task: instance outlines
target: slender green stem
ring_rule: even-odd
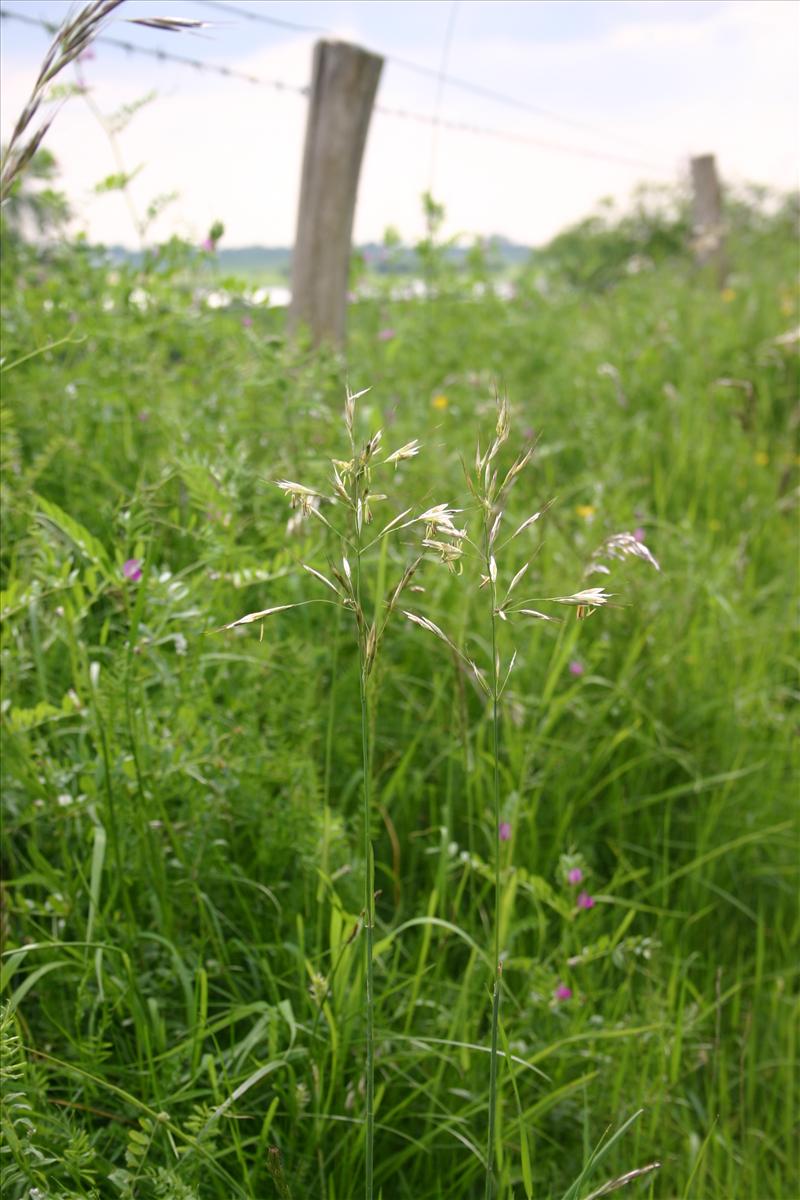
[[[500,1014],[500,928],[499,913],[501,888],[500,867],[500,795],[499,762],[499,673],[497,657],[496,585],[493,579],[490,585],[491,603],[493,736],[494,784],[494,847],[495,869],[494,926],[494,973],[492,1007],[489,1104],[487,1146],[487,1163],[485,1193],[485,1200],[491,1200],[495,1190],[494,1159],[497,1095],[498,1034]],[[485,530],[487,573],[490,573],[490,555],[488,541],[489,523],[487,518]]]
[[[360,674],[361,690],[361,707],[364,815],[365,895],[365,910],[366,1006],[366,1200],[373,1200],[374,1110],[374,1004],[373,971],[374,889],[374,866],[370,832],[370,802],[368,732],[368,705],[363,651]]]
[[[128,211],[142,250],[145,250],[145,224],[140,218],[135,206],[130,189],[130,181],[131,177],[126,170],[119,143],[113,131],[112,125],[93,101],[88,88],[85,86],[79,64],[76,64],[79,83],[81,87],[81,96],[105,133],[110,145],[121,183],[121,188]]]
[[[365,885],[364,921],[365,935],[366,1039],[365,1183],[366,1200],[373,1200],[374,1186],[374,1000],[373,973],[374,890],[374,861],[370,834],[371,815],[369,741],[369,711],[367,682],[366,629],[361,592],[361,531],[357,529],[356,580],[356,600],[361,618],[358,631],[363,783],[363,801]]]
[[[321,860],[322,874],[317,883],[317,943],[322,946],[324,905],[323,901],[330,869],[329,855],[330,845],[331,790],[337,690],[337,676],[342,610],[337,606],[336,615],[336,622],[331,659],[331,675],[325,743],[325,759],[323,789],[323,838]]]
[[[100,710],[98,697],[94,691],[92,696],[95,720],[97,728],[97,739],[99,743],[103,764],[103,776],[109,827],[111,836],[112,850],[115,862],[117,883],[122,893],[123,903],[132,929],[136,929],[136,919],[127,885],[121,856],[119,826],[111,773],[111,760],[107,732]]]

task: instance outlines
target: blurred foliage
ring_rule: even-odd
[[[372,387],[359,406],[360,438],[381,426],[389,449],[419,437],[423,453],[397,470],[405,505],[455,504],[471,523],[461,464],[492,425],[496,387],[507,389],[519,440],[536,442],[534,465],[513,491],[509,522],[558,500],[520,548],[535,595],[565,594],[608,534],[640,527],[663,566],[661,575],[620,568],[611,585],[620,607],[558,626],[502,632],[519,652],[503,715],[504,908],[504,1031],[515,1061],[516,1094],[503,1071],[499,1131],[503,1195],[524,1195],[521,1140],[528,1138],[536,1197],[563,1200],[604,1131],[645,1110],[578,1195],[656,1157],[664,1166],[647,1184],[657,1200],[741,1200],[798,1193],[790,1154],[796,998],[797,856],[793,841],[797,668],[793,623],[798,454],[795,240],[796,202],[749,195],[730,206],[730,277],[722,293],[696,272],[678,235],[682,209],[597,218],[540,252],[504,299],[489,254],[476,247],[466,268],[454,266],[434,220],[422,251],[436,294],[402,299],[388,287],[351,306],[347,356],[285,339],[283,319],[177,239],[117,265],[84,243],[24,243],[3,258],[2,626],[3,894],[3,1188],[8,1197],[183,1199],[270,1196],[278,1167],[291,1194],[349,1200],[361,1175],[362,952],[357,663],[340,624],[322,604],[275,615],[263,631],[214,632],[245,612],[314,595],[304,562],[324,568],[331,549],[323,524],[294,521],[273,481],[284,477],[325,488],[327,458],[340,452],[344,387]],[[470,1200],[481,1192],[487,1087],[488,906],[492,885],[491,732],[482,694],[425,633],[408,625],[391,632],[377,682],[375,731],[379,1110],[378,1183],[392,1200]],[[487,655],[485,596],[425,562],[414,603],[477,657]],[[566,871],[579,867],[596,905],[580,911]],[[401,564],[386,551],[387,580]],[[632,254],[653,264],[630,273]]]
[[[54,156],[47,149],[38,149],[23,174],[13,183],[8,197],[0,210],[0,244],[7,269],[17,270],[22,243],[33,239],[51,238],[61,233],[72,215],[65,195],[51,186],[59,174]]]
[[[559,234],[540,252],[534,252],[530,266],[573,286],[601,291],[617,283],[626,276],[648,270],[667,261],[691,263],[692,204],[688,195],[671,187],[647,185],[636,190],[631,205],[621,208],[611,199],[602,202],[597,212]],[[768,240],[774,247],[788,244],[798,234],[798,194],[783,195],[770,189],[751,186],[724,192],[724,223],[727,234],[741,247]]]

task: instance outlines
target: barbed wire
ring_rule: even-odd
[[[512,131],[477,125],[467,122],[441,118],[376,102],[373,111],[379,115],[414,122],[455,132],[544,149],[574,156],[641,168],[660,173],[672,172],[671,167],[641,159],[626,157],[584,147],[578,147]],[[271,88],[278,91],[297,94],[307,98],[310,88],[244,73],[224,66],[137,45],[122,39],[99,35],[94,42],[112,46],[133,54],[140,54],[166,62],[173,62],[196,70]],[[0,19],[10,19],[42,28],[52,35],[58,27],[49,22],[0,6]]]
[[[241,8],[233,4],[221,3],[216,3],[212,0],[196,0],[204,6],[222,11],[254,21],[300,32],[305,32],[319,34],[329,34],[333,31],[326,27],[304,24],[266,15]]]
[[[584,132],[639,150],[650,150],[644,144],[608,131],[591,124],[468,80],[442,73],[439,69],[426,66],[396,55],[377,49],[372,52],[379,54],[387,62],[468,93]],[[308,25],[287,21],[262,13],[241,8],[224,0],[195,0],[201,5],[219,12],[226,12],[262,24],[287,28],[297,31],[335,36],[334,31],[329,28]]]
[[[376,103],[373,110],[378,114],[421,123],[428,125],[437,124],[439,128],[549,150],[570,155],[601,160],[615,164],[643,168],[660,173],[672,172],[673,168],[665,165],[634,158],[610,154],[584,147],[576,147],[539,138],[534,136],[475,125],[470,123],[446,119],[436,119],[428,115],[391,107]]]
[[[428,194],[433,197],[438,151],[438,138],[441,113],[441,106],[449,56],[454,34],[456,21],[460,6],[460,0],[452,0],[442,48],[441,58],[433,114],[433,128],[431,136],[431,144],[429,178]]]
[[[223,77],[237,79],[251,84],[269,87],[275,90],[291,92],[307,97],[309,89],[277,79],[269,79],[252,75],[222,65],[171,53],[160,49],[141,46],[125,40],[103,34],[94,38],[92,44],[100,43],[122,49],[129,53],[144,55],[165,62],[172,62],[198,70],[217,74]],[[43,19],[2,7],[0,11],[0,19],[10,19],[32,26],[38,26],[52,35],[58,31],[59,26]]]

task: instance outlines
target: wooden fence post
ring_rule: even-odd
[[[354,45],[322,39],[315,46],[292,273],[292,296],[289,309],[289,329],[308,327],[315,345],[326,340],[339,345],[344,343],[351,240],[359,173],[373,104],[384,60]]]
[[[700,267],[711,267],[720,284],[723,280],[726,270],[725,245],[722,209],[722,196],[714,155],[708,154],[691,158],[692,207],[693,217],[693,244],[696,261]]]

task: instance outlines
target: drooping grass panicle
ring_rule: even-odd
[[[309,515],[313,501],[321,498],[321,493],[302,484],[287,480],[278,480],[277,485],[288,497],[292,508],[300,508],[304,515]]]
[[[220,632],[256,622],[276,613],[298,607],[298,604],[286,604],[284,605],[279,605],[247,614],[227,624],[220,627],[214,632]]]
[[[454,643],[442,629],[437,624],[422,616],[407,610],[403,610],[403,615],[410,621],[424,629],[432,633],[452,649],[458,652]]]
[[[586,1196],[581,1200],[599,1200],[624,1187],[631,1183],[641,1179],[661,1168],[661,1162],[655,1161],[642,1167],[633,1169],[606,1182]]]
[[[337,594],[340,598],[344,598],[342,593],[324,574],[307,564],[303,564],[303,569],[315,577]]]
[[[512,540],[542,518],[556,501],[553,499],[544,504],[541,508],[523,521],[503,544],[500,548],[502,549],[508,542]]]
[[[613,593],[609,593],[602,587],[585,588],[570,595],[550,598],[551,602],[579,607],[597,608],[606,605],[613,597]]]
[[[419,453],[420,445],[416,438],[397,449],[384,460],[384,464],[394,464],[396,467],[402,461],[415,457]]]
[[[602,560],[607,559],[623,560],[628,557],[638,558],[653,566],[655,570],[660,571],[660,565],[653,554],[639,537],[635,533],[627,532],[621,532],[608,537],[594,552],[587,566],[585,574],[589,575],[595,573],[610,574],[609,569]]]
[[[402,593],[409,585],[418,568],[422,561],[422,557],[418,556],[407,565],[402,575],[390,594],[386,604],[386,621],[394,609]]]

